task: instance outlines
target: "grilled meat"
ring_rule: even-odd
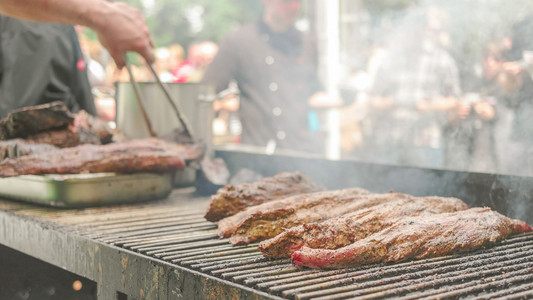
[[[216,194],[211,197],[211,201],[207,212],[205,218],[210,221],[215,222],[244,210],[248,206],[258,205],[266,202],[294,195],[319,191],[321,189],[316,186],[303,174],[299,172],[291,173],[287,172],[278,174],[272,177],[265,178],[255,183],[246,183],[238,185],[228,185],[218,190]]]
[[[242,212],[222,220],[218,223],[219,227],[218,233],[220,237],[231,237],[230,242],[234,244],[245,244],[256,241],[261,241],[275,236],[292,227],[307,223],[323,221],[335,217],[390,201],[394,196],[390,194],[372,194],[362,189],[355,188],[342,190],[318,192],[293,196],[251,207]]]
[[[89,129],[90,128],[69,126],[68,128],[56,130],[51,130],[42,132],[26,137],[25,140],[29,143],[47,144],[61,148],[74,147],[83,144],[93,144],[97,145],[101,144],[100,140],[97,134]]]
[[[377,233],[371,235],[350,245],[335,250],[321,249],[315,249],[304,247],[294,252],[291,258],[294,265],[318,268],[333,268],[352,267],[372,263],[398,261],[410,258],[422,258],[440,256],[458,252],[467,252],[504,239],[509,235],[531,231],[531,227],[523,221],[508,218],[488,208],[473,208],[463,211],[414,217],[406,217]]]
[[[11,139],[13,140],[0,141],[0,161],[9,158],[14,158],[26,155],[42,153],[59,150],[60,149],[51,145],[45,144],[30,143],[22,139]]]
[[[88,131],[93,132],[98,138],[101,144],[107,144],[113,142],[124,142],[129,140],[124,134],[117,129],[112,129],[105,121],[101,120],[96,117],[89,114],[86,111],[82,110],[77,113],[74,121],[74,125],[78,128],[84,128]]]
[[[23,138],[46,130],[65,128],[72,123],[75,117],[62,102],[57,101],[51,103],[40,105],[27,107],[10,112],[4,119],[0,120],[0,140],[4,140],[22,137]]]
[[[203,146],[194,144],[186,145],[173,144],[154,139],[143,139],[105,145],[83,145],[70,148],[66,148],[56,151],[25,156],[13,159],[6,159],[0,163],[0,177],[6,177],[30,174],[38,174],[59,173],[57,174],[108,172],[124,173],[143,172],[161,172],[184,167],[186,160],[196,159],[203,154]]]
[[[335,249],[349,245],[358,240],[362,239],[391,225],[401,217],[437,214],[468,209],[468,205],[459,199],[455,198],[431,197],[415,197],[410,195],[389,193],[390,201],[369,208],[363,209],[318,223],[310,223],[291,228],[273,238],[260,243],[259,249],[266,257],[273,258],[290,257],[293,252],[304,246],[311,248],[330,249]]]

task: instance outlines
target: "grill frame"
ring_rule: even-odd
[[[325,279],[317,275],[329,274],[343,277],[340,270],[327,271],[300,270],[288,265],[288,260],[266,261],[252,249],[228,247],[227,241],[216,239],[212,225],[203,221],[199,217],[207,205],[207,197],[198,198],[192,195],[190,189],[175,190],[169,198],[161,201],[125,206],[76,210],[58,210],[10,202],[0,201],[0,243],[29,255],[63,268],[97,282],[99,299],[112,299],[117,291],[136,298],[157,299],[220,299],[221,295],[243,299],[280,299],[284,296],[291,296],[289,289],[272,290],[266,280],[296,280],[295,272],[301,276],[317,277],[317,282]],[[375,192],[386,192],[390,189],[419,196],[432,195],[460,197],[471,206],[489,206],[503,214],[533,223],[533,178],[448,171],[368,164],[354,161],[329,161],[317,158],[285,155],[266,155],[255,153],[218,150],[217,155],[225,159],[233,175],[241,168],[252,166],[253,170],[267,176],[283,171],[300,170],[330,189],[359,186]],[[211,247],[225,252],[232,260],[227,259],[222,270],[214,257],[198,262],[192,261],[207,256],[201,252]],[[142,237],[129,233],[120,233],[123,217],[129,218],[129,230],[139,229],[145,233]],[[508,299],[517,296],[530,296],[529,291],[516,290],[514,295],[505,295],[513,289],[504,289],[495,294]],[[178,207],[182,208],[183,216],[174,216],[172,210]],[[146,221],[147,212],[159,218]],[[93,225],[95,218],[103,218],[98,226]],[[186,246],[181,242],[193,239],[197,240]],[[174,232],[187,233],[179,237],[172,236]],[[114,216],[106,219],[106,214]],[[184,221],[176,226],[176,221]],[[244,261],[243,255],[249,255]],[[262,276],[249,277],[254,274]]]
[[[440,298],[446,294],[426,294],[415,290],[414,282],[425,286],[425,292],[439,282],[451,298],[468,295],[479,297],[478,292],[467,290],[478,288],[484,284],[495,289],[492,294],[508,298],[516,296],[533,296],[526,281],[533,281],[533,233],[513,237],[495,246],[474,253],[380,265],[372,265],[344,270],[323,270],[301,269],[292,266],[288,259],[266,260],[256,248],[258,243],[246,246],[230,246],[227,239],[220,240],[212,234],[214,225],[207,229],[202,226],[193,227],[195,240],[188,239],[191,233],[175,233],[164,228],[160,231],[177,237],[173,240],[158,235],[153,240],[140,238],[155,234],[140,225],[162,222],[169,228],[180,227],[196,218],[201,225],[207,222],[196,217],[202,215],[208,202],[207,198],[195,198],[190,194],[183,193],[153,205],[59,211],[0,201],[0,223],[5,230],[0,231],[0,241],[8,246],[58,266],[97,282],[99,299],[112,299],[117,291],[134,297],[150,299],[220,299],[220,294],[229,299],[311,299],[314,295],[320,299],[335,299],[339,296],[378,298],[397,297],[396,292],[403,292],[406,300],[417,294]],[[168,211],[173,207],[183,207],[166,216],[175,223],[160,219],[160,211]],[[138,241],[124,240],[117,232],[126,232]],[[461,280],[465,281],[461,290],[454,288]],[[375,294],[361,293],[362,288],[366,288]],[[512,279],[520,279],[519,285],[512,285]],[[24,241],[21,237],[40,237]],[[455,282],[447,275],[455,275]],[[492,283],[491,278],[501,278]],[[151,244],[158,244],[155,249]]]

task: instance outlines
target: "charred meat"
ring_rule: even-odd
[[[422,216],[463,210],[468,209],[468,205],[456,198],[430,197],[416,197],[409,195],[392,193],[383,196],[389,197],[391,201],[347,214],[318,223],[310,223],[291,228],[273,238],[260,243],[259,249],[266,257],[273,258],[290,257],[293,252],[303,247],[326,249],[337,249],[351,244],[391,225],[401,217],[410,216]]]
[[[10,112],[4,119],[0,120],[0,140],[4,140],[16,138],[24,138],[31,135],[48,130],[65,128],[73,122],[75,117],[62,102],[58,101],[41,105],[27,107]]]
[[[218,231],[219,237],[230,237],[231,244],[245,244],[256,241],[261,241],[275,236],[281,233],[286,229],[306,223],[318,222],[390,201],[394,197],[389,194],[371,194],[365,190],[357,188],[340,190],[319,192],[298,195],[248,208],[244,211],[220,221]]]
[[[70,126],[64,129],[44,131],[27,137],[24,140],[29,143],[46,144],[61,148],[73,147],[78,146],[84,144],[91,144],[100,145],[101,143],[99,138],[96,133],[87,128],[83,127],[78,127]]]
[[[442,214],[403,218],[381,231],[342,248],[334,250],[303,247],[292,254],[291,260],[294,265],[316,268],[334,268],[353,267],[365,264],[381,262],[393,262],[411,258],[423,258],[447,255],[453,253],[471,251],[504,239],[509,235],[532,231],[531,227],[523,221],[508,218],[488,208],[472,208],[467,210]]]
[[[30,143],[22,139],[11,139],[13,140],[0,141],[0,161],[9,158],[14,158],[18,157],[32,154],[36,154],[59,150],[59,148],[46,144]]]
[[[82,110],[77,113],[75,117],[74,124],[77,128],[83,128],[97,136],[101,144],[107,144],[113,142],[124,142],[129,140],[120,130],[116,129],[112,129],[105,121],[101,120],[96,117],[91,115],[85,111]]]
[[[5,160],[0,163],[0,177],[6,177],[31,174],[46,174],[53,173],[62,174],[108,172],[124,173],[145,172],[162,172],[185,167],[185,161],[199,158],[203,153],[203,147],[195,144],[185,145],[173,144],[155,139],[143,139],[105,145],[85,145],[44,153],[29,155]]]
[[[311,182],[309,178],[300,172],[289,173],[285,172],[266,178],[254,183],[246,183],[238,185],[228,185],[218,190],[216,194],[211,197],[211,201],[207,212],[205,218],[210,221],[215,222],[244,210],[248,206],[258,205],[266,202],[294,195],[319,191],[321,189]]]

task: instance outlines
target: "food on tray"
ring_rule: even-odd
[[[47,144],[62,148],[77,146],[83,144],[106,144],[112,142],[119,142],[128,140],[119,130],[113,129],[105,122],[93,116],[82,110],[75,114],[71,113],[62,102],[55,102],[51,103],[27,107],[10,112],[6,118],[0,120],[0,140],[5,140],[22,138],[29,143],[36,143]]]
[[[349,189],[319,192],[297,195],[251,207],[235,215],[219,221],[218,233],[220,237],[231,237],[230,242],[234,244],[244,244],[256,241],[261,241],[275,236],[287,229],[301,224],[322,221],[358,210],[393,200],[394,195],[388,194],[371,194],[364,189],[355,188]]]
[[[219,190],[216,194],[211,197],[211,201],[207,212],[205,216],[207,220],[215,222],[244,210],[248,206],[258,205],[266,202],[294,195],[319,191],[321,188],[317,187],[308,177],[299,172],[285,172],[274,176],[265,178],[257,182],[251,183],[245,183],[237,185],[227,185]]]
[[[391,225],[401,217],[410,216],[423,216],[463,210],[470,208],[464,202],[456,198],[432,197],[416,197],[405,194],[391,193],[385,197],[390,197],[390,202],[383,203],[369,208],[363,209],[318,223],[308,223],[289,229],[273,238],[260,243],[259,249],[266,257],[273,258],[290,257],[293,252],[303,247],[326,249],[336,249],[351,244]]]
[[[16,138],[24,138],[39,132],[56,129],[65,128],[74,121],[75,117],[62,102],[58,101],[41,105],[26,107],[12,111],[4,119],[0,120],[0,140],[4,140]]]
[[[200,144],[190,144],[184,145],[165,142],[161,140],[152,138],[104,145],[85,145],[44,153],[34,154],[6,160],[0,162],[0,177],[7,177],[31,174],[46,174],[53,173],[62,174],[108,172],[124,173],[147,172],[162,172],[185,167],[185,161],[199,158],[203,155],[204,147]]]
[[[77,128],[83,128],[89,131],[94,133],[99,139],[101,144],[105,144],[113,142],[122,142],[130,140],[119,130],[111,128],[108,123],[96,117],[89,114],[86,111],[82,110],[75,114],[74,126]]]
[[[84,127],[78,127],[70,126],[64,129],[44,131],[27,137],[24,140],[29,143],[48,144],[57,147],[61,148],[74,147],[83,144],[91,144],[100,145],[101,142],[97,134],[89,129]]]
[[[522,221],[508,218],[488,208],[472,208],[464,211],[414,217],[405,217],[379,232],[368,236],[349,245],[335,250],[304,247],[294,252],[291,259],[294,265],[318,268],[330,268],[353,267],[370,263],[398,261],[410,258],[422,258],[440,256],[458,252],[472,251],[504,239],[509,235],[532,231],[530,226]]]
[[[57,147],[47,144],[30,143],[22,139],[11,139],[13,140],[0,141],[0,161],[9,158],[14,158],[26,155],[44,153],[52,151],[59,150]]]

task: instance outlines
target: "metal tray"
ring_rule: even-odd
[[[129,203],[163,198],[169,195],[172,189],[173,177],[170,173],[161,174],[145,173],[132,174],[98,173],[76,174],[61,175],[57,174],[41,175],[27,175],[0,179],[0,197],[31,202],[49,206],[64,207],[96,206],[114,203]]]

